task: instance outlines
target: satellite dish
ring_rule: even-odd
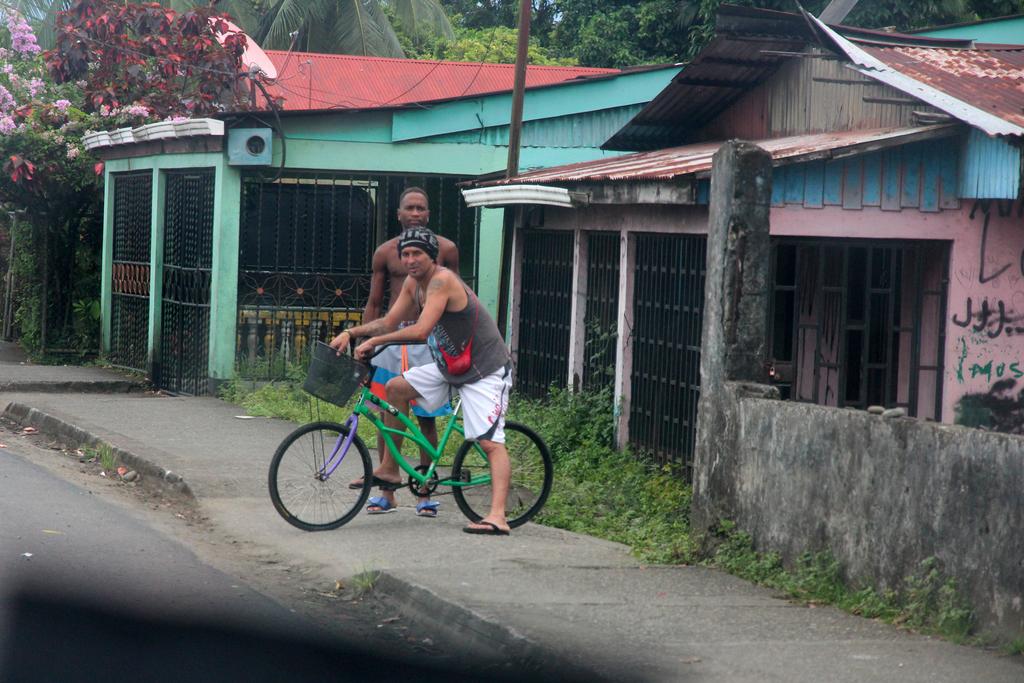
[[[228,27],[227,33],[217,33],[217,40],[223,44],[225,38],[228,33],[236,33],[241,34],[246,38],[246,48],[241,57],[242,64],[249,68],[257,66],[268,79],[275,79],[277,75],[277,70],[272,61],[254,40],[246,34],[236,25],[230,21],[224,20]],[[210,18],[211,23],[215,22],[216,18]]]

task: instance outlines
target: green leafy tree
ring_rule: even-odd
[[[399,31],[399,36],[405,46],[407,55],[422,59],[441,59],[454,61],[514,64],[517,55],[518,35],[515,29],[504,26],[476,29],[457,27],[453,39],[439,38],[417,46]],[[576,65],[576,60],[571,57],[556,58],[535,39],[531,39],[528,54],[529,63],[535,65]]]
[[[1024,11],[1024,1],[1020,0],[908,0],[898,3],[894,2],[878,3],[861,1],[842,23],[869,28],[893,27],[899,31],[917,29],[946,24],[965,22],[1014,14]]]
[[[518,25],[519,0],[441,0],[454,22],[465,28],[491,28],[499,26],[514,28]],[[550,35],[561,13],[558,0],[531,0],[531,38],[536,40],[539,45],[548,46]]]
[[[698,8],[693,3],[683,0],[643,0],[639,2],[628,0],[558,0],[560,20],[553,30],[551,45],[557,54],[575,56],[584,66],[617,67],[648,63],[676,62],[684,54],[687,42],[687,30]]]

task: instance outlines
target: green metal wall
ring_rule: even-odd
[[[979,43],[1024,44],[1024,16],[1017,16],[970,24],[966,24],[916,32],[914,34],[942,38],[950,38],[971,39]]]

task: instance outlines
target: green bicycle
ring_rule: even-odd
[[[407,477],[406,484],[415,495],[432,494],[440,487],[449,487],[459,509],[471,522],[478,522],[490,511],[491,481],[486,454],[475,441],[466,441],[459,416],[461,401],[456,401],[445,426],[438,425],[438,446],[432,446],[414,422],[370,391],[374,368],[317,342],[304,388],[313,396],[343,406],[356,390],[362,389],[352,413],[344,424],[320,421],[304,425],[287,436],[278,447],[269,466],[269,493],[275,508],[289,524],[309,532],[336,529],[353,519],[366,503],[373,485],[373,464],[368,448],[356,432],[361,419],[366,419],[382,434],[385,445]],[[530,427],[506,420],[505,434],[512,472],[506,511],[509,527],[516,528],[533,518],[545,503],[552,487],[553,473],[550,453],[545,443]],[[411,466],[396,446],[395,437],[407,438],[431,455],[430,466]],[[386,426],[375,407],[399,419],[402,429]],[[451,461],[446,454],[457,439],[462,439]],[[362,487],[350,488],[350,482],[362,478]],[[377,347],[375,356],[389,345]]]

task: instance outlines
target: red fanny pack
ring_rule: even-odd
[[[440,350],[449,374],[454,375],[461,375],[467,373],[472,366],[472,345],[476,330],[476,324],[478,320],[480,303],[478,299],[476,302],[477,310],[474,318],[473,333],[461,353],[454,355],[449,354],[442,347]]]

